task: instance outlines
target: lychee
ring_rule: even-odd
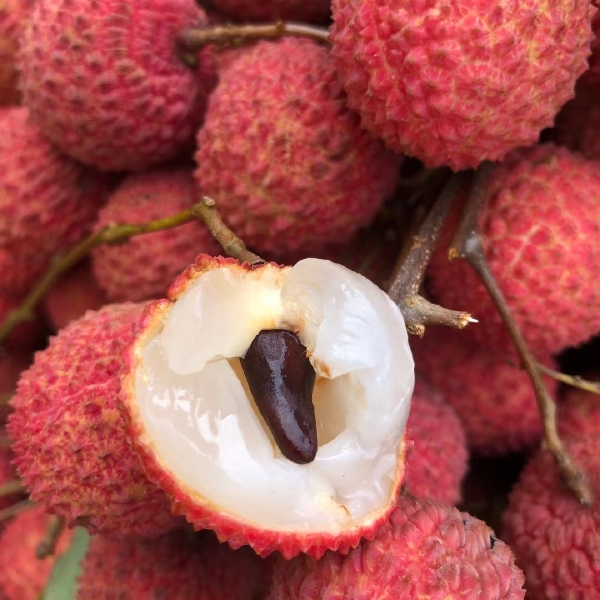
[[[146,479],[138,459],[127,440],[117,405],[124,363],[121,352],[131,338],[133,325],[143,312],[140,304],[108,305],[97,312],[90,311],[81,319],[64,328],[51,340],[47,349],[36,354],[34,364],[21,375],[17,393],[11,401],[14,411],[9,418],[8,430],[13,441],[17,468],[33,499],[43,505],[47,511],[65,519],[68,526],[83,525],[93,533],[100,532],[120,536],[132,534],[149,536],[157,535],[178,525],[178,520],[172,516],[166,496]]]
[[[196,528],[211,528],[234,548],[247,544],[264,556],[277,549],[287,558],[301,551],[320,557],[328,548],[346,552],[364,536],[372,536],[393,509],[404,474],[404,432],[414,380],[412,361],[402,314],[388,296],[365,278],[329,261],[307,259],[287,268],[270,263],[251,268],[236,261],[203,255],[171,286],[169,299],[149,305],[128,354],[128,372],[121,392],[130,437],[150,478],[170,495],[174,512],[184,515]]]
[[[45,271],[54,255],[65,251],[85,236],[91,229],[94,217],[110,191],[111,179],[77,163],[54,148],[31,121],[27,108],[14,107],[0,110],[0,163],[2,167],[0,176],[0,292],[15,295],[26,293]]]
[[[144,540],[137,538],[114,540],[101,536],[93,537],[82,565],[82,574],[79,579],[77,600],[162,600],[166,598],[170,600],[255,600],[265,584],[265,568],[263,562],[248,548],[234,551],[224,544],[220,544],[210,531],[194,535],[184,529],[166,534],[155,540]]]
[[[516,352],[499,352],[492,348],[480,345],[465,336],[465,332],[442,328],[428,328],[423,339],[411,338],[411,346],[415,357],[416,371],[440,390],[443,397],[457,412],[464,426],[469,447],[474,453],[490,455],[502,454],[523,450],[537,443],[542,437],[542,424],[537,405],[534,390],[526,372],[520,369]],[[557,386],[556,381],[546,377],[546,383],[553,396]],[[545,357],[544,363],[552,366],[551,358]]]
[[[110,300],[115,302],[148,300],[166,295],[169,286],[181,271],[194,260],[198,253],[217,254],[222,252],[221,248],[204,225],[199,222],[194,222],[172,229],[168,229],[132,238],[125,243],[113,246],[101,245],[92,252],[93,271],[97,281]],[[96,226],[97,230],[114,223],[127,223],[138,224],[171,216],[191,207],[195,200],[194,195],[195,188],[191,170],[186,168],[148,170],[146,172],[127,176],[101,211]]]
[[[600,331],[600,279],[597,274],[600,263],[600,246],[594,242],[600,237],[597,199],[600,195],[600,170],[596,164],[551,143],[513,152],[492,173],[486,192],[487,201],[480,216],[479,224],[486,259],[526,340],[536,354],[554,354],[570,346],[578,345]],[[498,312],[475,272],[464,260],[448,261],[447,250],[453,235],[456,219],[451,219],[442,235],[429,267],[429,288],[436,301],[446,307],[470,311],[480,323],[466,331],[486,347],[500,349],[509,348],[511,344]]]
[[[405,487],[413,496],[456,506],[461,500],[461,484],[467,470],[468,462],[465,434],[460,420],[452,407],[444,403],[440,394],[431,386],[418,380],[413,394],[406,432],[408,443]]]
[[[560,434],[567,437],[571,437],[576,439],[582,436],[596,436],[600,435],[600,395],[576,388],[569,388],[565,393],[563,398],[557,407],[557,421]],[[600,375],[597,373],[590,378],[596,381],[600,381]]]
[[[24,99],[40,129],[66,153],[87,164],[106,170],[141,170],[165,161],[193,148],[193,136],[202,119],[207,94],[213,84],[213,76],[206,53],[200,53],[198,67],[187,66],[179,55],[176,39],[182,29],[206,24],[205,15],[193,0],[149,0],[133,3],[126,0],[38,0],[23,38],[21,61]]]
[[[600,594],[600,509],[598,502],[600,495],[600,440],[596,435],[568,441],[567,447],[575,462],[584,473],[595,497],[594,502],[588,506],[582,505],[571,491],[561,481],[553,455],[547,450],[543,450],[532,459],[522,473],[510,496],[508,508],[503,518],[505,535],[515,554],[517,563],[525,572],[528,600],[599,600]]]
[[[50,521],[50,516],[44,512],[43,507],[37,506],[28,511],[17,516],[7,527],[0,540],[0,563],[2,567],[0,571],[0,597],[4,600],[38,600],[48,582],[54,563],[69,547],[72,536],[72,531],[64,531],[58,542],[55,554],[39,561],[35,554],[37,545],[43,540]]]
[[[326,22],[330,14],[330,0],[254,0],[250,3],[246,0],[213,0],[214,6],[237,20],[246,21],[274,21],[282,19],[320,23]]]
[[[476,166],[486,159],[499,160],[513,149],[534,143],[542,129],[550,125],[561,106],[572,97],[575,81],[587,68],[593,9],[588,0],[536,0],[532,2],[491,3],[481,0],[333,0],[332,52],[351,107],[361,115],[361,124],[395,150],[419,158],[428,166],[446,165],[458,170]]]
[[[291,38],[275,42],[262,42],[239,51],[239,55],[221,72],[219,84],[210,98],[205,123],[198,135],[197,168],[196,175],[201,193],[214,198],[225,221],[249,246],[270,259],[320,243],[341,243],[373,219],[396,185],[401,158],[384,149],[383,145],[360,128],[358,117],[349,110],[328,50],[311,41]]]
[[[508,546],[497,538],[486,524],[454,508],[405,496],[400,498],[398,507],[373,541],[366,541],[346,556],[329,551],[319,562],[302,555],[290,561],[279,560],[275,564],[269,600],[354,600],[360,598],[392,598],[396,600],[411,600],[419,598],[437,600],[485,599],[490,600],[515,600],[524,598],[523,574],[514,562],[514,558]]]

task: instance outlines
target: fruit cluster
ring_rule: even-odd
[[[429,326],[423,339],[409,338],[403,312],[384,290],[405,272],[406,256],[427,241],[414,234],[446,182],[458,181],[454,173],[498,161],[476,191],[486,197],[476,221],[484,257],[525,343],[540,364],[555,370],[574,361],[595,380],[600,370],[593,339],[600,334],[600,157],[596,131],[600,121],[599,14],[588,0],[540,0],[492,3],[479,0],[111,0],[0,0],[0,528],[0,599],[33,600],[43,597],[55,560],[68,551],[80,527],[92,536],[69,600],[174,600],[467,599],[600,600],[600,400],[590,392],[563,390],[549,374],[544,385],[558,402],[558,430],[593,500],[585,507],[561,480],[552,453],[540,444],[552,431],[551,417],[541,418],[534,391],[489,290],[465,261],[448,262],[447,251],[469,199],[468,186],[460,185],[418,293],[449,310],[467,310],[478,320],[463,331]]]

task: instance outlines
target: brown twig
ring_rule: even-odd
[[[269,39],[277,39],[284,36],[307,37],[322,43],[329,43],[329,31],[325,28],[318,27],[302,23],[278,21],[273,23],[240,25],[222,25],[199,28],[192,28],[181,31],[178,36],[178,41],[181,47],[185,52],[192,53],[201,49],[208,45],[226,46],[230,45],[247,44],[258,40]]]
[[[4,509],[0,510],[0,523],[29,510],[35,506],[35,502],[29,499],[27,499],[14,504]]]
[[[0,448],[8,448],[12,446],[12,440],[7,436],[0,436]]]
[[[0,406],[6,404],[8,404],[12,398],[14,394],[10,393],[2,393],[4,394],[0,394]]]
[[[459,257],[465,259],[477,273],[486,288],[500,315],[518,352],[522,364],[529,376],[533,385],[543,423],[545,443],[554,456],[561,476],[566,484],[574,493],[582,504],[590,504],[592,500],[592,493],[582,471],[577,466],[568,452],[558,434],[556,426],[556,407],[545,386],[540,368],[515,321],[502,292],[490,270],[484,255],[482,239],[478,231],[478,216],[486,198],[487,181],[493,169],[492,163],[484,163],[477,171],[472,189],[464,209],[463,216],[448,253],[450,259]]]
[[[215,207],[215,203],[212,199],[204,197],[196,204],[190,208],[174,215],[161,219],[141,224],[112,224],[93,234],[75,246],[65,256],[57,256],[44,276],[28,295],[17,309],[9,313],[0,327],[0,343],[1,345],[16,325],[32,317],[37,306],[60,277],[98,246],[105,244],[113,244],[122,243],[134,236],[146,234],[173,228],[198,219],[202,220],[215,238],[221,245],[228,255],[253,265],[264,262],[260,257],[248,251],[243,243],[222,221]]]
[[[417,234],[412,236],[412,243],[389,288],[388,295],[399,307],[404,317],[407,329],[410,333],[422,336],[427,325],[443,325],[461,329],[474,320],[469,313],[447,309],[429,302],[418,293],[428,264],[440,231],[453,201],[466,180],[464,172],[453,176],[447,183],[423,222]]]
[[[15,494],[24,493],[26,489],[22,482],[16,478],[15,480],[9,481],[0,486],[0,498],[1,498]]]
[[[542,364],[538,363],[538,365],[541,371],[548,376],[562,383],[593,394],[600,394],[600,382],[595,382],[587,380],[579,376],[573,376],[552,369]]]
[[[65,527],[65,522],[64,518],[59,518],[54,515],[52,515],[43,539],[37,546],[35,552],[36,558],[41,560],[53,555],[54,555],[58,541],[59,541]]]

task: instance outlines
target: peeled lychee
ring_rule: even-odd
[[[414,353],[417,372],[439,389],[444,399],[455,409],[463,424],[470,450],[479,454],[494,455],[520,451],[537,443],[542,437],[542,425],[533,387],[525,371],[520,369],[516,352],[498,352],[493,348],[477,344],[467,337],[464,332],[442,327],[428,329],[423,339],[411,338],[411,346]],[[546,382],[552,396],[556,393],[557,382],[547,377]],[[551,366],[550,358],[546,357],[543,362]]]
[[[249,246],[269,259],[321,243],[343,242],[373,219],[396,185],[401,158],[384,149],[383,145],[360,128],[358,117],[348,109],[328,49],[308,40],[288,38],[277,42],[262,42],[239,51],[239,55],[221,72],[219,84],[210,98],[205,124],[198,134],[197,168],[196,175],[201,193],[215,199],[223,219]]]
[[[82,162],[106,170],[141,170],[165,161],[193,148],[193,136],[202,119],[207,94],[213,84],[213,76],[205,60],[205,53],[200,54],[198,67],[188,67],[179,54],[176,38],[182,29],[206,24],[205,14],[193,0],[147,0],[143,2],[131,2],[127,0],[38,0],[23,39],[21,61],[24,99],[40,129],[64,151]]]
[[[366,541],[346,556],[329,551],[319,562],[302,555],[288,561],[279,560],[275,563],[272,586],[268,600],[348,600],[386,598],[401,600],[429,599],[434,600],[515,600],[524,598],[523,574],[514,562],[514,558],[508,546],[496,538],[493,531],[484,523],[454,508],[405,496],[400,498],[398,509],[394,512],[373,541]]]
[[[179,227],[134,237],[122,244],[112,246],[104,245],[95,249],[92,254],[93,271],[97,281],[110,300],[115,302],[148,300],[166,295],[170,285],[180,272],[193,261],[198,253],[217,254],[223,251],[204,225],[197,221]],[[99,214],[96,229],[115,223],[127,223],[138,224],[171,216],[191,207],[194,203],[194,183],[191,170],[186,168],[147,171],[127,176]]]
[[[526,340],[536,354],[554,354],[567,347],[578,345],[600,331],[600,289],[598,271],[600,260],[598,201],[600,194],[600,170],[597,163],[550,144],[512,152],[493,172],[487,186],[487,201],[480,215],[479,226],[482,236],[485,257]],[[429,286],[435,300],[444,307],[470,311],[479,322],[476,326],[467,328],[466,335],[475,337],[484,347],[501,350],[512,346],[500,317],[487,292],[472,268],[463,260],[448,261],[447,252],[457,220],[452,218],[442,235],[429,267]]]
[[[413,496],[456,506],[461,500],[461,484],[467,470],[468,462],[465,434],[460,420],[452,407],[444,403],[440,394],[431,386],[423,382],[418,382],[413,394],[406,432],[408,443],[405,487]]]
[[[522,473],[510,496],[508,509],[504,515],[504,535],[514,551],[517,563],[525,572],[528,600],[598,600],[600,596],[600,508],[598,501],[600,494],[600,441],[597,434],[568,441],[567,447],[577,465],[582,469],[594,495],[594,502],[588,506],[582,505],[560,479],[554,458],[548,450],[543,450],[531,460]]]
[[[100,536],[93,538],[82,564],[82,574],[79,579],[77,600],[204,600],[257,600],[259,592],[265,584],[264,564],[249,548],[232,551],[226,544],[220,544],[209,531],[195,535],[185,530],[166,534],[155,540],[144,540],[137,538],[114,540]]]
[[[36,558],[36,548],[43,539],[50,522],[50,515],[46,514],[41,506],[37,506],[17,516],[7,527],[0,540],[0,597],[4,600],[39,600],[48,581],[55,562],[69,547],[72,537],[72,531],[64,531],[59,540],[54,555],[40,560]]]
[[[291,20],[321,23],[327,20],[330,15],[330,0],[213,0],[214,6],[237,20],[264,21]]]
[[[54,148],[31,121],[27,108],[16,107],[0,109],[0,165],[0,215],[0,291],[14,296],[26,293],[45,271],[54,255],[66,251],[90,231],[96,214],[110,191],[111,179],[77,163]]]
[[[576,439],[582,436],[600,436],[600,395],[576,388],[569,388],[564,395],[562,400],[557,407],[557,420],[559,432],[562,436],[572,437]],[[600,381],[600,377],[597,373],[591,378],[596,381]]]
[[[330,548],[346,552],[364,536],[372,536],[392,511],[405,471],[404,432],[414,380],[412,359],[402,314],[388,296],[365,278],[329,261],[307,259],[287,268],[270,263],[251,268],[232,259],[214,258],[203,255],[170,288],[169,299],[149,305],[128,354],[128,374],[123,384],[122,398],[130,437],[150,478],[169,494],[175,513],[182,514],[197,528],[210,528],[233,547],[249,544],[262,556],[278,549],[287,558],[302,551],[318,557]],[[302,397],[293,412],[285,397],[287,381],[296,381],[308,362],[313,374],[312,395]],[[293,335],[304,348],[300,357],[290,362],[276,344],[278,332],[288,340]],[[274,397],[257,396],[248,372],[258,372],[260,380],[274,387]],[[272,359],[273,371],[258,362],[255,344],[260,335]],[[317,440],[314,459],[298,458],[309,435]],[[313,424],[292,440],[280,434],[305,427],[313,411]]]
[[[333,0],[332,52],[351,107],[361,115],[361,124],[395,150],[419,158],[428,166],[447,165],[456,170],[474,167],[483,161],[502,159],[510,150],[536,142],[541,129],[549,126],[561,106],[572,97],[575,81],[587,68],[593,8],[588,0],[545,0],[493,3],[482,0]]]
[[[97,312],[90,311],[81,319],[62,329],[45,350],[36,354],[35,362],[21,377],[17,393],[11,402],[15,410],[9,418],[8,430],[13,441],[17,468],[33,499],[43,505],[47,511],[65,519],[68,526],[83,525],[93,533],[101,532],[118,536],[133,534],[148,536],[157,535],[178,525],[178,520],[172,516],[166,496],[145,478],[138,459],[127,441],[117,404],[124,364],[122,350],[131,339],[133,326],[143,311],[140,304],[107,305]]]

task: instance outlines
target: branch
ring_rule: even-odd
[[[545,374],[562,383],[593,394],[600,394],[600,382],[594,382],[586,380],[579,376],[572,376],[552,369],[542,364],[538,364],[539,369]]]
[[[29,499],[27,499],[20,502],[14,504],[4,509],[0,510],[0,523],[1,523],[28,510],[32,509],[36,503]]]
[[[41,560],[53,555],[55,552],[57,544],[65,528],[65,522],[64,518],[59,518],[52,514],[46,532],[42,541],[37,546],[35,552],[36,558]]]
[[[465,259],[477,273],[487,290],[508,330],[511,339],[518,352],[521,361],[533,385],[544,428],[545,443],[554,456],[562,479],[573,492],[581,503],[586,505],[592,503],[592,493],[582,471],[577,467],[557,433],[556,422],[556,407],[545,386],[539,366],[514,319],[502,292],[490,270],[484,255],[482,239],[477,230],[478,217],[486,198],[487,183],[493,168],[492,163],[484,163],[477,171],[472,190],[465,206],[461,222],[453,240],[448,254],[450,259],[459,257]]]
[[[26,488],[20,480],[16,479],[16,480],[9,481],[0,486],[0,498],[12,495],[26,492]]]

